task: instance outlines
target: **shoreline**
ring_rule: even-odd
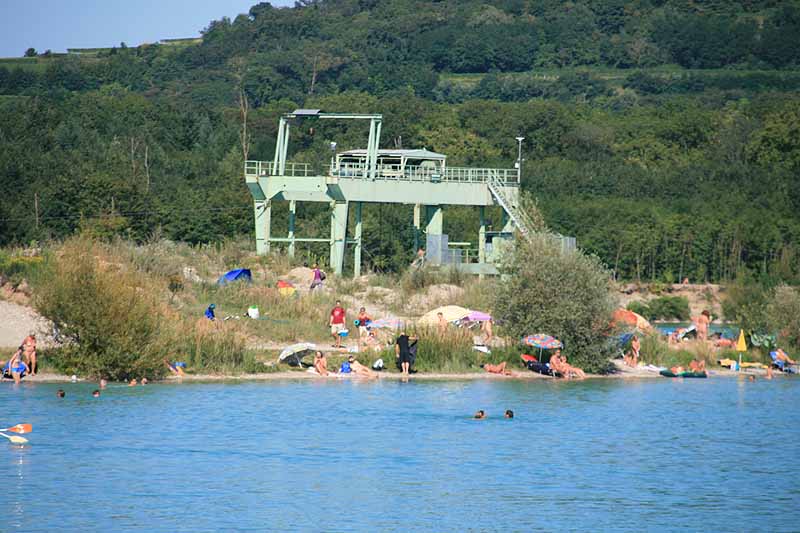
[[[212,382],[230,381],[245,382],[296,380],[330,381],[353,380],[364,382],[385,380],[450,381],[472,381],[481,380],[504,381],[550,381],[563,383],[596,380],[620,379],[625,380],[680,379],[686,378],[663,378],[659,373],[640,369],[626,369],[609,374],[588,374],[586,380],[573,380],[559,379],[529,371],[516,371],[514,375],[509,376],[480,372],[456,373],[433,372],[412,374],[405,379],[399,372],[379,372],[376,380],[348,375],[332,374],[326,378],[306,371],[287,371],[260,373],[226,374],[188,374],[182,377],[168,376],[161,380],[153,380],[149,383]],[[41,371],[38,375],[25,377],[22,382],[43,383],[73,383],[71,376]],[[726,378],[754,375],[758,377],[765,375],[766,371],[755,369],[744,371],[735,371],[722,368],[709,370],[709,378],[721,377]],[[92,380],[79,378],[75,383],[96,383]],[[775,378],[782,377],[784,373],[776,372]],[[4,380],[12,384],[11,380]]]

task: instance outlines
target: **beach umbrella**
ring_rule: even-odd
[[[541,354],[544,349],[558,349],[563,347],[563,343],[554,337],[544,334],[535,334],[533,335],[528,335],[522,339],[523,344],[530,346],[539,348],[539,360],[541,363]]]
[[[285,347],[281,352],[278,359],[279,362],[286,362],[292,366],[301,366],[301,360],[306,351],[316,350],[316,345],[312,343],[298,343]]]
[[[736,350],[739,355],[739,369],[741,369],[742,359],[742,353],[747,350],[747,346],[744,333],[742,329],[740,329],[740,332],[736,346]]]
[[[563,343],[557,339],[551,336],[543,334],[535,334],[533,335],[528,335],[522,339],[523,344],[542,349],[555,349],[563,347]]]

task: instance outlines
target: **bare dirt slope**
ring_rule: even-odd
[[[687,298],[692,316],[697,316],[704,310],[709,310],[713,318],[717,319],[722,316],[721,305],[725,289],[721,286],[714,284],[678,284],[662,286],[658,294],[652,293],[647,285],[628,284],[620,286],[620,306],[625,307],[632,301],[646,302],[659,296],[678,296]]]
[[[49,336],[51,328],[47,320],[36,313],[33,309],[8,301],[0,300],[0,347],[14,347],[20,345],[24,338],[31,333],[36,333],[38,343],[43,344]]]

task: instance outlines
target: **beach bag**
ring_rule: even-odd
[[[385,367],[382,358],[380,358],[373,363],[372,368],[373,369],[378,371],[382,371]]]
[[[350,373],[351,371],[350,363],[348,361],[344,361],[346,362],[343,362],[340,369],[340,373]]]

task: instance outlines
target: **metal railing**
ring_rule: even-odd
[[[494,182],[503,186],[519,186],[518,175],[516,169],[445,167],[444,173],[440,167],[414,165],[378,164],[376,170],[376,179],[419,182],[482,183]],[[330,167],[329,172],[330,176],[339,178],[360,179],[369,178],[366,163],[341,163]],[[272,162],[266,161],[245,161],[245,175],[251,177],[264,177],[272,175]],[[313,175],[310,164],[287,162],[283,176],[302,177]]]
[[[245,162],[245,175],[249,177],[264,177],[272,175],[272,162],[266,161],[255,161],[249,160]],[[311,169],[311,165],[306,163],[301,163],[287,162],[283,176],[300,177],[306,177],[314,175]]]
[[[379,165],[376,169],[376,179],[391,180],[435,182],[486,183],[493,179],[507,186],[515,186],[519,184],[517,171],[514,169],[445,167],[444,173],[440,167],[401,165]],[[366,164],[361,163],[341,163],[337,166],[331,167],[330,174],[335,177],[361,179],[368,176]]]
[[[445,172],[444,181],[450,181],[476,183],[486,183],[492,180],[496,180],[505,186],[519,185],[517,169],[488,168],[477,168],[447,167]]]

